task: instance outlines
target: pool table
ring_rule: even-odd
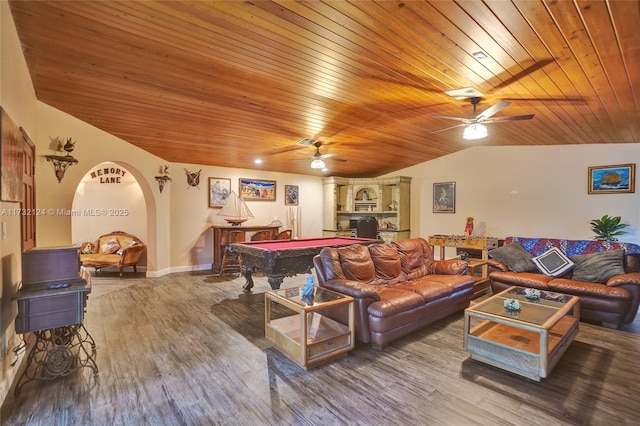
[[[245,242],[231,244],[232,250],[242,256],[242,273],[246,280],[243,290],[248,293],[254,285],[252,277],[253,270],[260,270],[265,274],[272,289],[279,289],[285,277],[289,277],[302,273],[310,273],[313,266],[313,258],[325,247],[334,247],[355,244],[370,244],[382,242],[381,240],[365,238],[337,237],[314,238],[291,240],[274,240]]]

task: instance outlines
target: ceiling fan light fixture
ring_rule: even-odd
[[[314,159],[311,163],[311,168],[314,169],[323,169],[326,167],[325,162],[321,159]]]
[[[463,139],[468,140],[472,140],[484,138],[488,136],[487,125],[480,123],[475,123],[469,125],[464,128]]]

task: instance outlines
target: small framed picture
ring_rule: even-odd
[[[620,165],[600,166],[588,167],[588,193],[591,194],[631,193],[635,193],[635,164],[624,164]]]
[[[288,206],[298,206],[299,198],[299,187],[296,185],[285,185],[285,205]]]
[[[239,180],[239,194],[242,199],[248,201],[276,201],[276,181],[268,180],[247,179],[241,178]]]
[[[433,213],[455,213],[455,182],[446,182],[442,183],[433,183]]]
[[[228,198],[231,191],[231,179],[221,178],[214,178],[210,177],[208,184],[208,196],[209,208],[222,208],[226,203]]]

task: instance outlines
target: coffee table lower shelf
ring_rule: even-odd
[[[577,334],[579,321],[575,317],[565,316],[558,321],[547,333],[543,330],[529,330],[502,323],[485,320],[473,327],[465,337],[465,349],[470,353],[472,358],[494,366],[532,379],[537,381],[548,376]]]
[[[316,312],[293,315],[273,320],[266,324],[265,334],[275,347],[292,360],[305,369],[312,368],[320,364],[330,361],[347,354],[353,347],[351,330],[344,325]],[[307,315],[306,320],[309,332],[305,340],[302,335],[303,325],[301,315]]]

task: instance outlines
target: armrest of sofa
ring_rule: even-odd
[[[510,271],[506,264],[496,259],[490,258],[486,260],[491,272],[491,268],[498,271],[504,272],[508,272]]]
[[[430,270],[430,274],[451,275],[462,275],[466,274],[468,266],[468,262],[460,259],[448,259],[446,260],[434,260],[431,266]]]
[[[626,285],[635,285],[640,287],[640,272],[625,273],[627,274],[616,275],[612,277],[607,281],[606,285],[610,287],[618,287]]]
[[[121,257],[121,264],[132,264],[138,262],[140,258],[142,253],[147,246],[139,241],[137,244],[124,248]]]
[[[323,283],[322,287],[356,298],[365,298],[370,297],[376,300],[380,300],[379,294],[376,286],[356,281],[348,280],[335,279],[333,280],[329,280]]]

